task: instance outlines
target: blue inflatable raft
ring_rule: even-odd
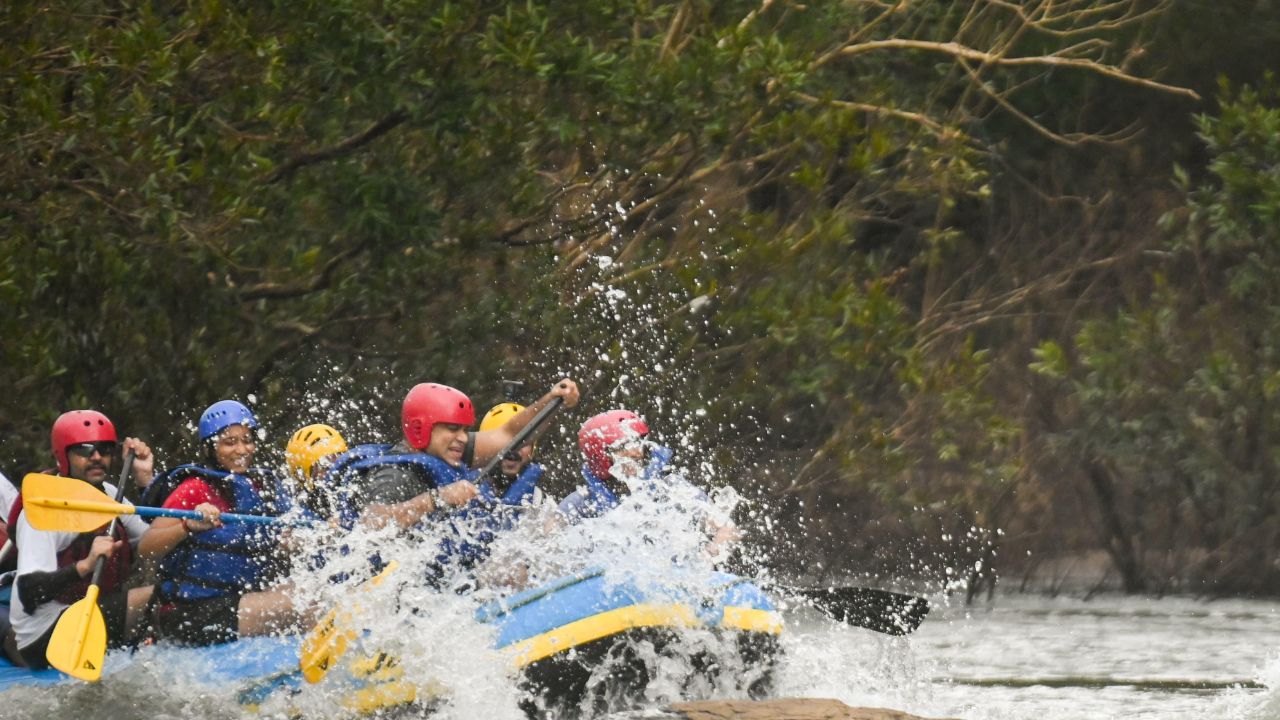
[[[684,651],[677,640],[689,629],[708,631],[719,640],[719,654],[700,649],[690,665],[705,675],[728,675],[747,685],[740,690],[755,697],[766,693],[783,621],[768,597],[747,579],[725,574],[678,577],[658,585],[617,578],[598,568],[560,578],[545,585],[486,604],[476,611],[476,621],[496,626],[496,648],[521,670],[523,683],[531,696],[526,711],[533,715],[567,710],[615,707],[642,693],[655,669],[636,650],[644,646],[646,657]],[[252,638],[208,648],[175,648],[168,651],[198,657],[202,675],[198,680],[214,685],[243,684],[240,704],[253,708],[275,694],[295,691],[304,681],[298,668],[299,637]],[[381,654],[348,653],[363,667],[329,676],[323,682],[340,687],[349,708],[367,711],[426,699],[417,687],[397,675],[394,660]],[[53,670],[35,672],[0,661],[0,692],[15,685],[48,685],[75,681]],[[133,661],[128,651],[111,652],[102,683]],[[596,671],[607,666],[605,682]]]

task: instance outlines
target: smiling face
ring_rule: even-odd
[[[217,461],[227,470],[236,473],[244,473],[251,467],[254,454],[256,450],[256,441],[253,435],[253,430],[245,425],[232,425],[218,435],[214,442],[214,450]]]
[[[432,429],[429,443],[425,449],[425,453],[441,459],[455,467],[460,467],[462,463],[462,458],[468,439],[467,426],[453,423],[436,423]]]

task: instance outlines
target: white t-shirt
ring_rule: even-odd
[[[18,517],[14,534],[19,550],[17,575],[10,610],[10,617],[19,648],[26,647],[37,640],[54,625],[67,605],[53,600],[39,606],[34,614],[27,614],[21,599],[21,582],[24,574],[32,572],[55,572],[58,568],[57,556],[78,538],[79,533],[36,530],[29,524],[25,510]],[[131,514],[120,516],[120,521],[128,535],[131,545],[135,547],[149,526],[142,518]],[[114,497],[117,489],[112,484],[104,483],[102,488],[107,495]],[[131,504],[126,500],[121,500],[125,504]]]
[[[0,522],[7,522],[8,515],[10,510],[20,494],[16,486],[0,472]]]

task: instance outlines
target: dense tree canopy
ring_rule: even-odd
[[[16,2],[0,11],[0,299],[1,466],[13,476],[48,463],[47,427],[63,409],[94,406],[156,444],[168,462],[189,455],[195,414],[219,397],[248,399],[265,418],[274,445],[300,423],[330,420],[362,442],[394,432],[397,402],[410,384],[431,378],[496,402],[500,376],[542,385],[567,372],[585,380],[585,413],[624,403],[644,412],[708,477],[768,502],[815,568],[936,572],[960,562],[971,589],[991,581],[999,549],[1108,548],[1132,590],[1201,563],[1195,577],[1223,584],[1229,546],[1275,525],[1274,470],[1272,261],[1276,124],[1268,96],[1250,92],[1193,131],[1218,73],[1257,83],[1280,27],[1264,5],[1161,0],[788,2],[622,0],[585,3],[340,0],[336,2]],[[545,452],[563,459],[560,491],[573,484],[569,445],[554,437]],[[1192,554],[1165,573],[1146,559],[1174,545]],[[1195,507],[1198,536],[1174,532],[1184,500]],[[1268,567],[1280,538],[1270,529],[1251,564]],[[1175,162],[1187,168],[1180,190],[1171,183]],[[1247,27],[1249,41],[1221,42]]]

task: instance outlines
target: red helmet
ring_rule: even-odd
[[[621,440],[646,436],[649,431],[643,420],[631,411],[619,409],[596,415],[584,423],[579,433],[579,446],[586,460],[589,471],[598,477],[608,477],[612,461],[608,448]]]
[[[116,431],[111,421],[103,414],[90,410],[77,410],[62,414],[53,425],[51,435],[51,444],[57,463],[59,474],[66,475],[69,471],[66,448],[71,445],[90,442],[117,441]]]
[[[449,423],[469,426],[475,423],[475,412],[471,401],[466,395],[457,389],[434,383],[423,383],[412,388],[403,402],[402,415],[402,425],[406,441],[416,450],[428,446],[433,426],[438,423]]]

